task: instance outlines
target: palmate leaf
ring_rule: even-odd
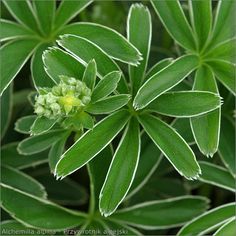
[[[75,212],[64,208],[57,205],[49,201],[34,196],[13,188],[5,184],[1,184],[1,207],[11,215],[15,219],[20,222],[29,227],[33,227],[42,229],[61,230],[79,225],[84,221],[84,214],[79,212]],[[17,201],[17,205],[15,204]],[[34,216],[37,215],[37,217]]]
[[[143,59],[138,67],[130,66],[129,69],[129,73],[130,79],[132,83],[132,92],[135,96],[144,78],[145,73],[148,61],[149,54],[151,43],[152,30],[151,17],[149,10],[141,4],[133,4],[130,9],[129,12],[127,22],[127,35],[129,42],[131,42],[142,54]],[[137,30],[137,26],[141,28],[143,30],[141,31]]]
[[[193,28],[195,33],[197,37],[198,50],[200,51],[206,43],[212,27],[212,1],[210,0],[206,0],[204,1],[189,1],[190,7],[190,14]],[[177,28],[180,29],[181,27]]]
[[[210,210],[197,217],[188,223],[179,231],[177,235],[180,236],[188,235],[189,236],[201,235],[205,235],[220,227],[223,224],[229,219],[233,217],[235,214],[235,203],[227,203],[229,204],[222,205],[216,208]]]
[[[88,64],[86,68],[85,69],[82,80],[87,86],[87,87],[91,89],[91,91],[93,91],[95,84],[96,80],[97,68],[95,60],[91,60]]]
[[[19,24],[8,20],[2,19],[0,19],[0,25],[1,29],[0,40],[1,42],[4,41],[16,39],[25,38],[31,38],[35,36],[33,32],[27,28]]]
[[[4,184],[9,185],[24,192],[43,198],[46,198],[47,194],[46,195],[45,189],[42,184],[41,184],[30,176],[18,170],[11,167],[3,166],[1,166],[1,182]]]
[[[209,156],[213,156],[215,152],[216,152],[218,148],[220,129],[220,118],[221,112],[220,107],[219,109],[198,117],[191,118],[191,126],[194,137],[199,149],[204,155]],[[214,93],[218,93],[217,85],[213,74],[209,67],[200,67],[197,71],[195,76],[194,89],[195,90],[210,91]]]
[[[187,49],[194,50],[196,46],[195,47],[195,42],[193,33],[187,20],[185,16],[180,3],[178,0],[166,1],[160,1],[152,0],[151,2],[157,14],[171,36],[182,46]]]
[[[120,71],[120,69],[118,65],[100,48],[96,45],[90,41],[84,38],[78,36],[70,35],[63,35],[59,41],[57,41],[59,45],[72,54],[78,60],[82,63],[85,64],[89,63],[89,61],[93,59],[96,61],[97,65],[97,75],[102,79],[104,76],[113,71]],[[122,92],[127,92],[127,86],[125,83],[124,78],[122,78],[118,86],[118,90]]]
[[[126,110],[121,110],[109,116],[101,121],[95,125],[93,129],[88,131],[76,142],[65,152],[60,160],[57,164],[55,172],[58,178],[63,178],[68,175],[72,173],[83,166],[88,162],[107,146],[113,139],[121,130],[127,122],[129,118],[129,114]]]
[[[174,131],[174,129],[159,119],[151,115],[139,115],[139,120],[142,125],[144,129],[153,141],[171,163],[176,170],[183,176],[188,179],[196,179],[201,172],[200,168],[196,160],[195,156],[193,152],[188,145],[184,140],[178,133]],[[173,144],[173,139],[175,141]]]
[[[148,110],[169,116],[180,117],[191,117],[201,115],[214,110],[220,107],[221,103],[221,98],[217,94],[208,92],[196,91],[183,91],[179,92],[168,92],[162,95],[156,99],[145,108]]]
[[[201,162],[199,163],[202,170],[202,174],[199,179],[200,179],[200,181],[210,184],[226,189],[230,191],[235,192],[235,180],[232,175],[228,172],[228,170],[220,166],[218,166],[214,164],[206,162]]]
[[[107,174],[106,179],[102,188],[99,198],[99,207],[101,214],[106,217],[112,214],[117,208],[123,200],[128,192],[129,188],[130,188],[133,181],[138,164],[139,159],[140,147],[140,134],[138,121],[134,118],[132,118],[129,123],[125,131],[118,147],[115,153]]]
[[[196,56],[192,55],[187,55],[179,58],[169,65],[160,71],[155,74],[145,82],[142,86],[138,91],[133,103],[135,108],[137,109],[141,109],[148,105],[150,103],[156,98],[179,83],[197,67],[198,63],[198,59]]]
[[[220,137],[219,148],[218,152],[221,158],[221,159],[225,165],[229,170],[234,177],[236,177],[236,173],[235,156],[235,127],[233,123],[229,120],[225,118],[222,118],[221,127],[221,132]]]
[[[93,23],[82,22],[80,23],[75,23],[68,25],[64,27],[60,30],[60,34],[71,34],[83,37],[96,44],[110,56],[115,59],[130,64],[137,65],[141,59],[141,55],[139,51],[123,36],[117,32],[112,29],[105,26]]]
[[[30,39],[24,40],[13,41],[11,42],[3,45],[0,49],[0,57],[1,65],[4,70],[1,70],[1,77],[0,90],[1,96],[3,92],[9,85],[19,71],[21,69],[32,54],[34,50],[38,43],[38,41],[36,40]],[[14,58],[14,60],[11,59]]]
[[[223,225],[215,232],[214,236],[226,236],[224,235],[230,236],[234,236],[236,233],[236,217],[233,217]]]
[[[83,76],[84,70],[85,69],[83,65],[69,54],[62,50],[56,47],[54,47],[49,50],[45,51],[44,50],[43,58],[43,62],[45,66],[45,69],[50,78],[58,84],[60,80],[59,76],[62,75],[70,77],[74,77],[74,78],[82,80]]]
[[[57,29],[61,27],[67,23],[83,10],[85,8],[90,4],[93,2],[90,0],[85,0],[75,1],[63,0],[60,4],[56,12],[54,24],[54,29]]]
[[[30,132],[31,127],[36,119],[38,117],[35,115],[29,115],[31,116],[26,116],[22,117],[16,121],[15,126],[15,130],[20,133],[27,134],[31,133]]]
[[[181,196],[183,197],[172,198],[166,199],[168,200],[152,201],[143,203],[120,210],[111,216],[111,218],[119,222],[131,225],[136,227],[150,230],[157,229],[167,229],[177,227],[187,222],[192,218],[197,216],[206,210],[208,201],[206,198],[198,196]],[[182,214],[179,213],[182,212]]]

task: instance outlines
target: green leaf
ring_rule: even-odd
[[[188,145],[180,135],[171,127],[159,119],[151,115],[143,115],[139,116],[139,120],[142,125],[144,129],[153,141],[157,146],[164,154],[173,166],[179,173],[181,175],[188,179],[197,179],[200,173],[201,175],[201,171],[194,154]],[[172,141],[175,140],[175,142]]]
[[[56,4],[55,0],[43,0],[37,1],[39,0],[33,0],[33,4],[34,10],[36,14],[36,17],[39,23],[40,30],[43,32],[45,36],[48,36],[50,33],[52,29],[52,26],[54,18],[54,13],[56,8]]]
[[[55,17],[54,28],[57,29],[64,25],[74,18],[77,15],[93,1],[89,0],[85,0],[75,1],[63,0],[60,4],[59,8],[57,9]]]
[[[142,144],[140,157],[136,173],[133,182],[125,199],[126,200],[133,196],[136,192],[140,190],[148,181],[159,165],[162,159],[162,157],[161,153],[154,143],[152,142],[148,136],[144,133],[142,136],[141,144]]]
[[[200,51],[206,43],[211,30],[212,24],[212,4],[211,0],[206,0],[202,1],[189,1],[190,9],[190,15],[192,23],[193,28],[197,38],[198,50]]]
[[[143,59],[137,67],[131,66],[129,68],[129,74],[132,85],[133,94],[135,95],[137,92],[144,78],[145,73],[148,62],[149,55],[151,43],[152,30],[151,17],[150,13],[147,7],[146,7],[141,4],[133,4],[130,9],[129,11],[127,23],[127,34],[128,39],[142,54]],[[137,30],[137,26],[141,28],[143,30],[141,31]]]
[[[34,37],[34,33],[28,29],[21,25],[11,21],[3,19],[0,19],[0,25],[1,29],[0,40],[1,42],[4,41],[16,39],[25,38],[29,38]]]
[[[61,82],[59,76],[62,75],[70,77],[73,77],[77,79],[82,80],[83,75],[84,71],[84,66],[77,60],[69,54],[62,50],[56,47],[54,47],[49,50],[43,52],[43,62],[45,66],[45,69],[47,73],[51,78],[51,79],[57,83]]]
[[[47,149],[60,139],[64,134],[66,132],[63,130],[55,130],[42,134],[27,138],[20,142],[17,149],[19,153],[25,155],[29,155],[37,153],[43,151]]]
[[[18,143],[10,143],[5,145],[4,145],[1,150],[1,161],[2,165],[10,166],[18,169],[22,169],[30,167],[34,167],[38,165],[42,164],[48,161],[47,158],[47,152],[44,152],[46,151],[40,153],[28,156],[25,156],[18,153],[17,149]]]
[[[42,198],[46,198],[47,194],[45,191],[44,187],[38,182],[30,176],[18,170],[11,167],[3,166],[1,166],[1,182],[4,184],[12,186],[12,187],[22,191]]]
[[[117,71],[113,71],[113,72],[108,73],[103,79],[99,81],[94,90],[92,94],[92,101],[96,102],[97,101],[102,99],[106,97],[116,90],[117,87],[121,77],[121,72]]]
[[[224,60],[233,63],[235,63],[236,59],[236,38],[231,38],[233,39],[230,39],[220,43],[213,48],[205,55],[207,61],[209,58],[209,60],[213,59],[218,60]]]
[[[86,107],[86,111],[93,114],[105,114],[110,113],[117,110],[122,107],[128,103],[130,99],[130,95],[122,94],[121,95],[117,95],[108,97],[91,104],[90,104]]]
[[[202,174],[199,179],[200,181],[217,186],[221,188],[227,189],[227,190],[235,192],[235,180],[232,175],[228,172],[228,170],[220,166],[206,162],[199,162],[202,172]]]
[[[195,69],[198,64],[198,59],[196,56],[192,55],[185,55],[187,56],[183,56],[176,60],[168,66],[163,69],[155,74],[145,82],[139,90],[134,100],[134,107],[137,109],[141,109],[148,105],[150,103],[156,98],[182,81],[188,75]]]
[[[127,194],[130,188],[134,178],[138,165],[140,149],[140,134],[138,121],[134,118],[130,120],[130,121],[122,137],[118,147],[115,153],[111,163],[103,186],[99,198],[99,207],[101,214],[106,217],[112,214],[117,208],[121,203]]]
[[[41,183],[42,183],[46,190],[48,195],[48,199],[59,204],[69,206],[76,206],[85,204],[87,201],[88,196],[87,195],[86,189],[76,181],[72,180],[73,179],[65,178],[65,179],[61,181],[57,181],[52,174],[48,174],[48,168],[45,173],[42,169],[39,175],[33,176]]]
[[[80,112],[76,117],[75,115],[74,123],[81,124],[82,128],[91,129],[94,127],[94,120],[92,116],[91,117],[88,113],[81,111],[83,112]]]
[[[235,215],[235,203],[227,203],[229,204],[222,205],[209,211],[208,211],[197,217],[188,223],[179,231],[177,235],[180,236],[187,235],[185,236],[205,235],[222,225],[227,220]]]
[[[178,117],[189,117],[198,116],[207,113],[216,109],[220,107],[221,103],[221,98],[216,94],[210,92],[196,91],[182,91],[180,92],[168,92],[162,95],[155,100],[146,107],[146,110],[150,110],[150,111],[159,113],[164,115]]]
[[[35,121],[37,117],[36,115],[31,115],[29,116],[25,116],[18,119],[15,124],[15,130],[20,133],[27,134],[31,133],[30,132],[31,127]]]
[[[213,61],[208,61],[208,64],[211,66],[216,77],[232,94],[236,96],[236,92],[235,71],[235,64],[226,61],[216,60],[211,60]]]
[[[211,37],[212,46],[216,45],[222,42],[235,36],[236,21],[235,20],[235,13],[234,9],[236,8],[236,2],[233,0],[230,0],[226,1],[219,1],[217,6],[215,19],[214,23],[213,30]]]
[[[36,50],[33,55],[31,59],[31,71],[32,79],[36,89],[40,88],[41,87],[51,87],[55,85],[55,81],[54,81],[49,77],[45,71],[42,58],[43,52],[48,48],[49,44],[41,44]]]
[[[89,61],[93,59],[96,61],[97,65],[97,72],[98,77],[102,79],[104,76],[113,71],[120,71],[120,69],[118,65],[100,48],[87,39],[78,36],[70,35],[65,35],[61,36],[61,40],[57,41],[57,43],[62,47],[69,52],[84,64],[89,63]],[[118,87],[122,92],[126,92],[127,88],[123,78],[119,84]]]
[[[175,40],[183,47],[187,49],[194,50],[195,48],[195,42],[192,30],[185,16],[180,3],[178,0],[166,1],[156,1],[152,0],[151,2],[157,14],[165,27],[174,40]]]
[[[120,131],[124,126],[127,122],[129,118],[128,112],[124,110],[121,110],[109,116],[101,121],[95,125],[93,129],[88,131],[64,153],[62,157],[58,163],[56,167],[56,171],[57,177],[64,177],[72,173],[83,166],[87,163],[108,145]],[[77,157],[81,154],[80,158]]]
[[[33,124],[32,123],[31,129],[30,131],[32,135],[38,135],[46,132],[52,128],[55,124],[57,121],[57,119],[49,119],[45,117],[37,117]]]
[[[181,196],[183,197],[171,198],[165,200],[146,202],[117,211],[111,218],[123,223],[127,224],[141,228],[150,230],[159,229],[167,229],[177,227],[187,222],[193,218],[204,212],[207,207],[208,202],[206,198],[198,196]]]
[[[4,3],[7,8],[13,17],[20,23],[32,30],[38,32],[38,27],[34,14],[32,6],[30,2],[26,0],[16,1],[11,1],[3,0]]]
[[[69,135],[70,134],[67,134],[59,140],[53,144],[50,150],[48,155],[49,161],[49,166],[52,174],[55,170],[55,167],[61,156],[65,149],[65,147],[66,141]]]
[[[223,118],[222,117],[221,128],[221,132],[220,137],[219,148],[218,152],[222,160],[225,165],[233,175],[234,176],[236,176],[235,154],[235,127],[231,121],[227,119]]]
[[[214,236],[234,236],[236,233],[236,220],[235,222],[236,218],[234,217],[232,218],[223,225],[215,232]]]
[[[5,91],[0,98],[1,117],[1,138],[3,138],[6,132],[11,120],[12,110],[12,100],[13,96],[12,94],[13,86],[9,86]]]
[[[9,43],[3,45],[0,49],[0,55],[1,67],[5,69],[1,71],[1,81],[0,90],[1,96],[3,92],[9,85],[27,61],[32,54],[38,42],[37,40],[27,39],[24,40],[21,40],[13,41]]]
[[[15,219],[23,223],[28,226],[42,229],[61,230],[79,225],[85,220],[82,213],[72,211],[61,207],[53,203],[43,199],[34,196],[15,189],[7,185],[1,184],[1,196],[2,200],[1,204],[2,208],[10,214]],[[17,201],[17,205],[15,204]]]
[[[147,73],[145,77],[145,81],[152,77],[153,75],[157,73],[164,68],[173,62],[173,59],[171,58],[168,58],[164,59],[158,62],[151,67]]]
[[[60,34],[71,34],[80,36],[87,39],[97,45],[103,50],[110,56],[115,59],[130,64],[137,65],[141,57],[140,53],[126,38],[114,30],[105,26],[94,23],[80,22],[78,23],[74,23],[64,27],[60,32]]]
[[[197,117],[191,119],[191,126],[194,137],[199,149],[204,155],[212,157],[217,150],[218,146],[220,130],[220,123],[221,109],[216,110],[211,112],[207,114]],[[195,76],[195,80],[194,87],[195,90],[210,91],[214,93],[218,93],[217,85],[212,72],[209,67],[200,67],[197,71]]]
[[[93,91],[96,80],[97,67],[96,64],[95,60],[91,60],[88,64],[84,72],[82,81],[87,85],[87,87],[91,89],[91,91]]]

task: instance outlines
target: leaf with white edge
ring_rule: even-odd
[[[35,121],[37,117],[36,115],[31,115],[29,116],[25,116],[18,119],[15,124],[15,130],[20,133],[27,134],[31,133],[30,132],[31,127]]]
[[[52,128],[57,121],[57,119],[49,119],[45,117],[41,116],[43,117],[37,117],[33,124],[32,124],[30,132],[33,135],[38,135],[46,132]]]
[[[235,180],[232,175],[228,172],[228,170],[220,166],[218,166],[214,164],[206,162],[199,162],[202,172],[202,174],[199,178],[199,180],[206,183],[211,184],[218,187],[226,189],[230,191],[235,192]]]
[[[214,236],[234,236],[236,233],[236,217],[234,217],[232,218],[219,228],[214,234]]]
[[[112,72],[107,74],[103,79],[99,81],[94,90],[92,94],[92,98],[90,99],[95,102],[104,98],[109,95],[116,90],[117,87],[121,77],[121,73],[118,71],[114,71]]]
[[[1,123],[1,138],[3,138],[7,130],[11,120],[12,110],[13,90],[13,86],[10,85],[4,92],[0,98],[1,117],[0,121]]]
[[[226,61],[216,60],[206,62],[211,66],[216,77],[235,97],[236,95],[236,85],[235,68],[236,70],[235,64]]]
[[[54,0],[43,0],[37,1],[39,0],[33,0],[33,2],[32,2],[36,16],[37,20],[38,20],[40,29],[44,34],[46,36],[50,35],[51,29],[52,31],[52,26],[54,18],[54,14],[56,7],[56,1]]]
[[[94,23],[84,22],[78,22],[80,23],[75,23],[68,25],[61,29],[60,34],[71,34],[80,36],[85,38],[99,46],[103,50],[110,56],[115,59],[129,64],[137,65],[142,58],[140,53],[125,37],[114,30],[105,26]]]
[[[142,125],[144,129],[153,141],[157,146],[163,153],[173,166],[179,173],[181,175],[188,179],[194,179],[198,178],[199,174],[201,174],[201,170],[196,160],[194,153],[186,142],[173,128],[162,121],[158,118],[151,115],[139,115],[139,120]],[[175,140],[175,142],[172,141]]]
[[[149,55],[151,43],[152,30],[151,17],[150,13],[148,9],[148,8],[141,4],[133,4],[130,9],[129,12],[127,22],[127,37],[128,39],[142,54],[143,59],[137,67],[131,66],[129,66],[129,72],[130,80],[132,83],[132,94],[136,94],[144,78],[145,73],[148,62]],[[141,28],[143,30],[141,31],[137,30],[137,26]]]
[[[1,75],[0,92],[2,96],[3,91],[7,88],[12,81],[20,70],[24,65],[32,54],[34,50],[38,43],[38,41],[37,40],[29,39],[23,39],[25,40],[21,40],[13,41],[3,45],[0,49],[0,55],[1,67],[5,69],[1,71]]]
[[[217,6],[215,20],[212,32],[211,39],[212,44],[210,45],[214,46],[224,41],[233,37],[235,37],[236,31],[235,32],[236,27],[235,14],[236,3],[234,0],[231,0],[227,1],[219,1]]]
[[[63,0],[60,4],[56,12],[54,26],[55,29],[57,29],[64,25],[74,18],[77,15],[85,8],[93,2],[90,0],[71,1],[67,0]]]
[[[48,48],[49,44],[43,44],[39,46],[38,46],[31,59],[31,71],[32,79],[36,89],[38,89],[41,87],[51,87],[55,85],[55,81],[54,81],[49,77],[45,71],[42,58],[43,52]]]
[[[220,43],[206,53],[205,58],[211,60],[211,59],[220,60],[224,60],[233,63],[235,63],[236,59],[236,38],[231,38],[233,39],[230,39]]]
[[[1,150],[1,164],[4,165],[13,167],[18,169],[22,169],[30,167],[34,167],[45,163],[48,161],[47,152],[44,152],[46,151],[40,153],[28,156],[25,156],[18,153],[17,149],[18,143],[10,143],[5,145],[4,145]]]
[[[84,222],[85,216],[83,213],[77,212],[64,208],[49,201],[34,196],[13,188],[5,184],[1,184],[1,207],[11,215],[15,219],[20,222],[29,227],[33,227],[42,229],[61,230],[72,227],[77,226]],[[17,201],[17,205],[15,204]],[[34,216],[37,215],[37,217]]]
[[[177,227],[187,222],[205,211],[207,207],[208,202],[207,198],[202,197],[198,196],[180,196],[182,197],[170,198],[165,200],[145,202],[143,203],[119,210],[111,216],[111,219],[140,228],[151,230],[158,229],[168,229]]]
[[[145,108],[147,110],[169,116],[180,117],[192,117],[201,115],[207,113],[216,109],[221,106],[221,98],[217,94],[209,92],[197,91],[182,91],[180,92],[168,92],[162,95],[156,99]]]
[[[134,118],[132,118],[129,123],[122,137],[109,168],[106,178],[99,197],[99,207],[101,214],[106,217],[112,214],[122,202],[129,190],[133,181],[138,165],[140,150],[140,134],[138,121]]]
[[[231,121],[225,118],[222,118],[221,127],[221,132],[220,136],[219,147],[218,152],[220,156],[222,161],[232,174],[232,175],[236,177],[236,173],[235,156],[235,127]]]
[[[227,203],[229,204],[222,205],[216,208],[210,210],[198,216],[189,222],[179,231],[177,235],[180,236],[186,236],[205,235],[224,224],[227,220],[235,215],[235,203]]]
[[[118,95],[110,96],[101,100],[100,100],[97,102],[90,104],[86,107],[86,111],[92,114],[106,114],[110,113],[119,109],[128,103],[131,97],[127,94],[122,94]]]
[[[97,67],[96,64],[95,60],[91,60],[88,64],[84,72],[82,80],[87,86],[87,87],[91,89],[91,91],[93,91],[96,80]]]
[[[14,188],[18,189],[22,191],[42,198],[46,198],[47,194],[45,191],[45,189],[42,184],[41,184],[30,176],[18,170],[11,167],[5,166],[1,166],[1,182]]]
[[[162,155],[160,151],[156,146],[145,133],[144,135],[143,133],[141,143],[142,144],[140,157],[136,173],[133,182],[125,199],[126,200],[133,196],[133,195],[141,189],[148,181],[151,177],[152,175],[158,167],[162,159]]]
[[[197,67],[198,63],[198,59],[196,56],[192,55],[186,55],[177,59],[172,63],[160,71],[155,74],[145,82],[142,86],[138,91],[133,103],[135,108],[138,109],[142,109],[163,93],[169,90],[183,80]]]
[[[1,42],[9,40],[24,38],[29,38],[34,37],[34,33],[28,29],[23,26],[12,21],[7,20],[3,19],[0,19],[0,26],[1,30],[0,39]]]
[[[120,69],[118,65],[100,48],[97,45],[86,39],[78,36],[72,35],[63,35],[60,40],[56,42],[67,51],[71,53],[75,58],[81,62],[81,63],[86,64],[93,59],[96,61],[97,65],[97,74],[100,79],[101,79],[109,73],[115,71],[120,71]],[[127,92],[127,86],[125,82],[123,77],[118,86],[119,90],[123,92]]]
[[[186,18],[180,3],[178,0],[166,1],[160,1],[152,0],[151,2],[153,6],[155,11],[159,17],[165,27],[174,40],[175,40],[183,47],[187,49],[194,50],[195,48],[195,42],[193,33],[191,28]]]
[[[63,178],[72,173],[83,166],[87,163],[106,147],[115,137],[122,129],[127,122],[129,118],[129,114],[126,110],[121,110],[107,117],[95,125],[93,129],[89,130],[70,147],[62,156],[56,167],[55,173],[57,176],[57,178]]]
[[[189,1],[190,12],[190,16],[193,28],[197,38],[198,50],[200,51],[206,43],[211,30],[212,24],[212,1],[210,0],[205,0],[203,1]]]
[[[42,134],[27,138],[20,142],[17,148],[18,152],[21,154],[25,155],[29,155],[37,153],[43,151],[47,149],[64,136],[65,132],[64,130],[55,130]]]
[[[62,75],[70,77],[73,77],[77,79],[82,80],[83,75],[84,71],[85,68],[83,64],[82,64],[68,53],[56,47],[53,47],[43,53],[43,62],[47,73],[51,78],[51,79],[57,83],[61,82],[59,76]]]
[[[220,129],[220,120],[221,112],[220,107],[219,109],[198,117],[191,118],[190,121],[192,132],[197,145],[199,149],[204,155],[212,157],[217,150],[219,141]],[[217,85],[213,74],[210,68],[203,66],[198,69],[195,75],[194,90],[210,91],[214,93],[218,93]]]
[[[149,70],[145,76],[145,81],[147,80],[155,74],[157,73],[164,68],[173,62],[173,58],[166,58],[162,60],[153,65]]]
[[[39,31],[38,28],[37,21],[36,21],[32,6],[30,2],[26,0],[16,1],[12,1],[4,0],[3,2],[11,14],[17,21],[25,26],[30,29],[37,32]]]

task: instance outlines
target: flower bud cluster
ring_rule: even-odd
[[[35,109],[35,113],[40,116],[44,116],[50,119],[54,119],[61,118],[69,116],[73,116],[75,114],[79,112],[87,105],[88,105],[91,99],[91,91],[86,85],[86,84],[72,77],[60,76],[61,80],[59,84],[55,86],[50,89],[46,88],[41,90],[40,94],[36,98]]]

